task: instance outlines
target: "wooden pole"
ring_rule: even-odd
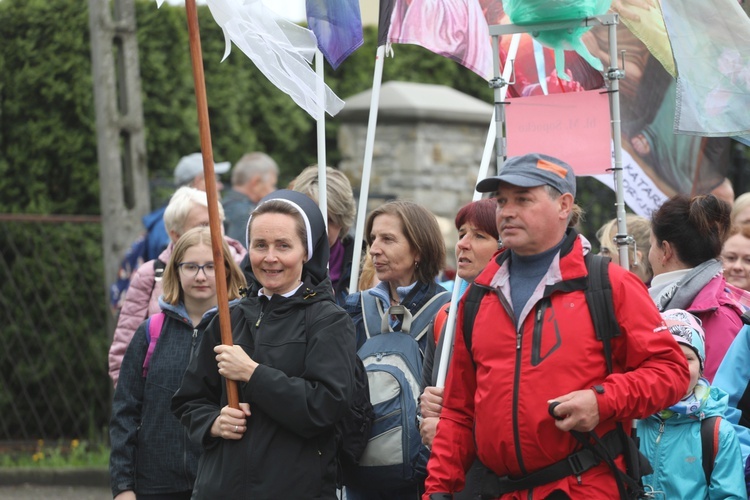
[[[186,0],[186,8],[189,40],[197,107],[200,139],[203,161],[206,191],[208,202],[210,234],[215,265],[215,278],[222,344],[227,345],[233,345],[228,299],[226,272],[223,253],[223,238],[218,209],[218,197],[216,185],[206,92],[196,1],[192,0]],[[226,379],[226,384],[228,403],[230,407],[239,409],[238,391],[236,381]]]

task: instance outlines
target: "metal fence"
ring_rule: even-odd
[[[23,442],[40,439],[84,438],[103,439],[110,413],[111,385],[107,372],[107,354],[110,338],[107,323],[108,310],[103,279],[101,222],[98,217],[0,215],[0,332],[0,441]]]

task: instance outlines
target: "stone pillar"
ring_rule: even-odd
[[[486,138],[493,111],[491,105],[445,86],[391,81],[382,85],[370,185],[370,193],[376,203],[389,198],[409,199],[424,205],[437,215],[453,220],[459,208],[471,201]],[[346,105],[337,117],[341,122],[338,140],[342,159],[338,167],[350,178],[356,191],[361,182],[367,123],[370,101],[370,90],[345,99]]]
[[[455,269],[454,247],[457,237],[453,221],[459,208],[472,200],[487,133],[493,114],[493,107],[489,104],[445,86],[393,81],[382,84],[377,127],[374,145],[368,211],[389,199],[406,199],[422,204],[438,217],[446,244],[448,267]],[[361,183],[371,90],[345,99],[345,108],[336,116],[341,122],[338,140],[342,159],[338,167],[351,179],[356,194]]]

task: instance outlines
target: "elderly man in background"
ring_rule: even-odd
[[[278,178],[278,167],[275,161],[265,153],[259,152],[253,152],[244,155],[236,164],[232,170],[231,179],[232,188],[224,192],[223,204],[226,216],[226,235],[246,245],[246,229],[249,215],[255,208],[260,199],[275,190]]]

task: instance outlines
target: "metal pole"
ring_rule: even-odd
[[[494,77],[489,83],[493,89],[495,114],[496,132],[496,168],[499,173],[504,163],[506,150],[505,145],[505,103],[504,105],[505,94],[504,90],[508,84],[508,80],[500,76],[499,47],[499,35],[492,35],[493,57],[493,73]],[[512,67],[512,64],[507,64],[506,60],[506,68]]]
[[[617,232],[615,239],[618,249],[620,266],[629,270],[628,246],[634,239],[628,236],[625,206],[622,161],[621,120],[620,115],[619,80],[625,77],[625,71],[618,67],[617,34],[618,16],[608,25],[609,41],[609,54],[610,64],[606,75],[609,82],[609,93],[614,150],[614,167],[613,171],[616,197]]]
[[[326,229],[328,229],[328,211],[326,165],[327,167],[326,153],[325,130],[325,93],[324,70],[324,57],[320,49],[316,49],[315,58],[315,63],[316,73],[319,78],[317,85],[317,93],[320,106],[317,119],[317,137],[318,179],[318,204],[324,219]]]
[[[455,334],[456,317],[459,295],[463,280],[457,275],[455,279],[444,336],[443,349],[441,354],[436,383],[436,387],[444,387]],[[513,71],[513,64],[520,41],[520,34],[513,34],[508,52],[502,77],[500,77],[499,56],[499,47],[497,36],[493,36],[494,81],[503,82],[495,90],[495,100],[502,103],[507,95],[507,83]],[[486,144],[477,179],[477,183],[487,176],[491,151],[492,135],[497,135],[496,145],[503,148],[502,152],[504,161],[504,137],[501,131],[498,135],[495,130],[503,130],[504,120],[504,112],[501,123],[497,123],[497,106],[493,119],[490,123]],[[482,194],[474,190],[473,202],[481,199]],[[498,165],[502,165],[500,153],[498,154]],[[493,126],[498,127],[493,131]]]
[[[371,97],[371,101],[366,138],[362,178],[360,185],[359,202],[356,225],[352,265],[349,287],[349,294],[358,291],[358,285],[362,244],[364,237],[364,229],[368,200],[369,188],[374,150],[374,144],[377,121],[379,101],[385,54],[385,45],[381,45],[377,49]]]

